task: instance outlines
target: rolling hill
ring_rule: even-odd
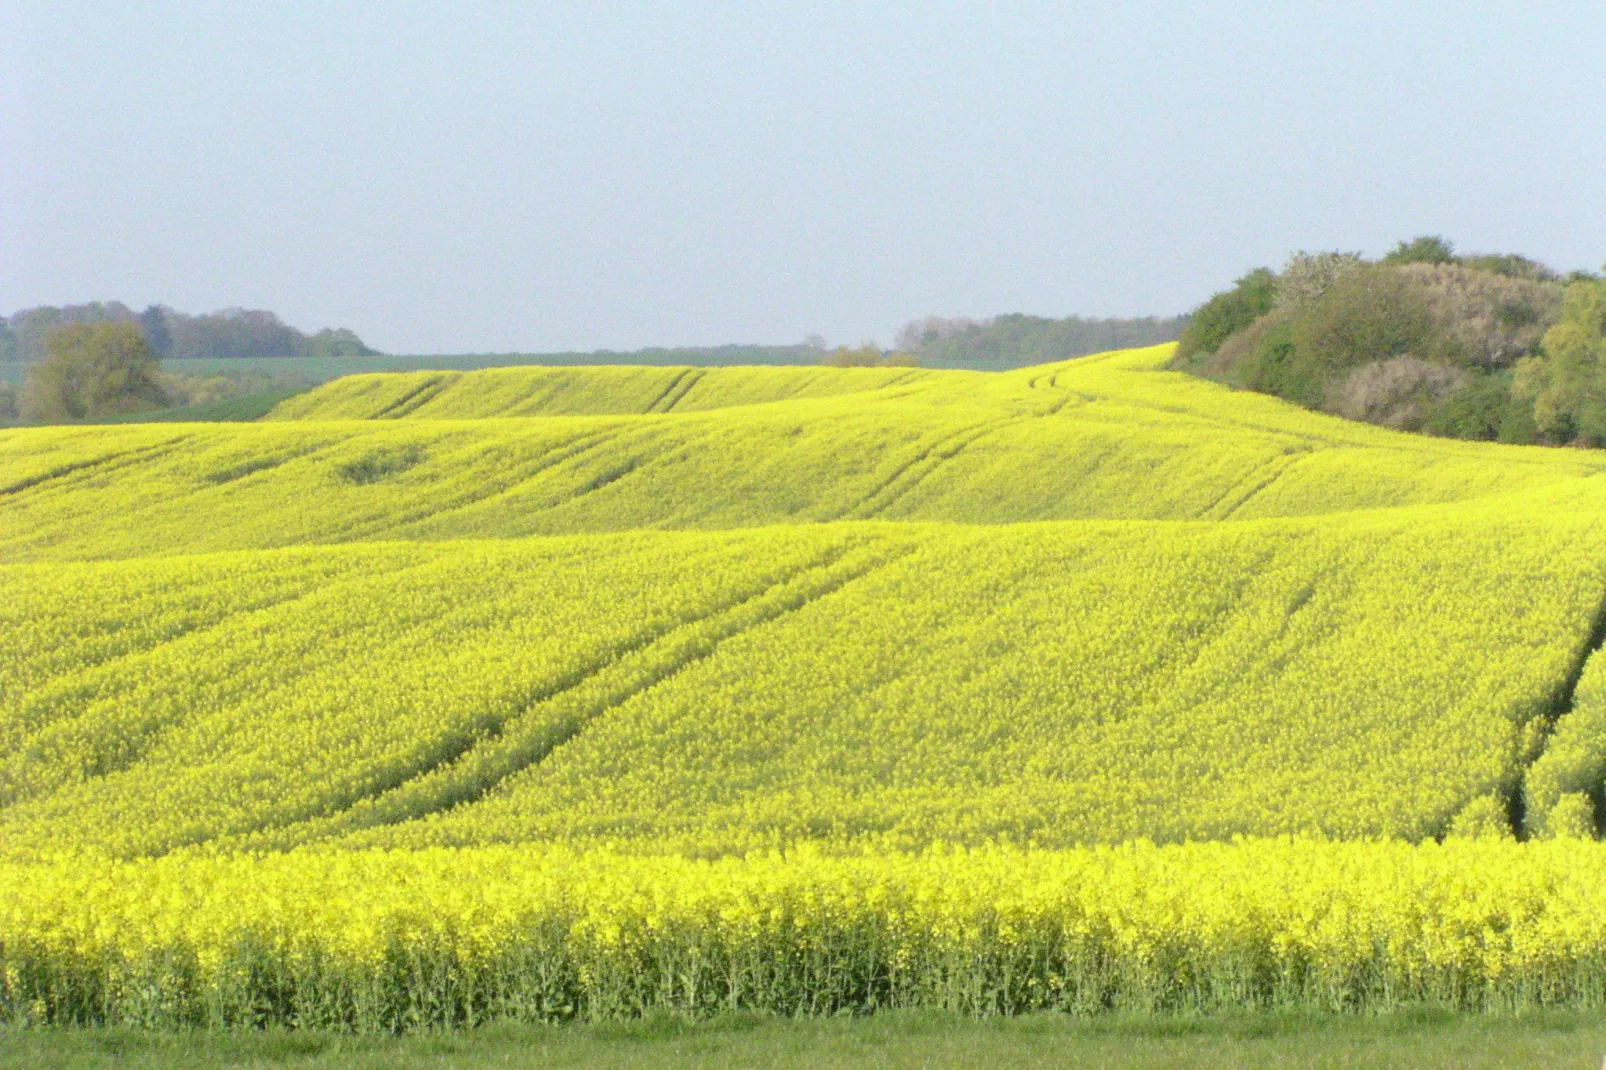
[[[1445,837],[1591,837],[1600,825],[1606,757],[1606,571],[1606,458],[1590,452],[1441,441],[1350,423],[1163,370],[1169,345],[1007,373],[795,368],[539,368],[354,376],[285,400],[260,422],[0,430],[0,884],[30,906],[0,917],[0,948],[53,985],[101,954],[128,993],[162,953],[233,963],[303,945],[348,963],[335,936],[261,903],[214,932],[115,892],[102,908],[128,927],[85,944],[102,920],[17,891],[30,882],[164,881],[209,904],[260,865],[266,882],[351,880],[353,897],[402,870],[454,902],[448,858],[502,873],[519,864],[636,878],[678,903],[671,955],[685,954],[700,900],[669,889],[695,871],[723,905],[709,946],[761,955],[725,894],[767,899],[742,881],[851,881],[827,859],[858,859],[911,896],[961,852],[984,885],[1015,865],[1075,928],[1047,873],[1058,863],[1111,896],[1134,843],[1177,844],[1152,865],[1201,879],[1236,838],[1317,837],[1332,844],[1249,846],[1282,881],[1355,881],[1357,841],[1377,841],[1378,858],[1452,882]],[[1345,974],[1328,944],[1302,967],[1265,965],[1296,944],[1293,915],[1246,920],[1230,895],[1209,924],[1242,925],[1249,967],[1157,906],[1142,924],[1183,948],[1159,1002],[1232,989],[1241,965],[1255,998],[1311,992],[1318,973],[1353,1000],[1381,999],[1398,967],[1438,994],[1472,982],[1504,994],[1494,952],[1429,967],[1397,947]],[[1549,936],[1564,1001],[1593,984],[1596,938],[1570,926],[1594,901],[1551,862],[1503,843],[1467,855],[1495,875],[1542,874],[1563,916]],[[1149,983],[1114,927],[1096,953],[1058,942],[1022,969],[1048,986],[1008,1007],[1080,1005],[1062,982],[1108,967],[1123,1001]],[[460,979],[479,906],[428,898],[434,936],[416,937],[400,900],[380,958],[421,938]],[[580,951],[566,914],[553,954],[592,1007],[627,1007],[598,987],[597,961],[628,972],[623,951]],[[826,1010],[864,1000],[796,980],[753,1004],[783,1010],[812,991]],[[863,947],[900,948],[890,916],[855,898]],[[1503,935],[1550,917],[1512,890],[1498,901]],[[202,1002],[247,984],[163,979]],[[330,1020],[376,1024],[387,1015],[340,1003]],[[417,999],[417,983],[385,974],[385,1000]],[[960,972],[991,979],[1007,954]],[[670,984],[664,1005],[703,1005]]]

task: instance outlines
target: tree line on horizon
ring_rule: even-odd
[[[346,328],[324,328],[310,335],[284,322],[277,314],[266,310],[231,308],[200,315],[187,314],[157,303],[138,313],[120,301],[97,301],[76,305],[31,307],[0,318],[0,361],[40,362],[48,357],[47,341],[54,330],[77,324],[124,323],[136,326],[156,359],[177,359],[380,356],[379,351],[367,346],[356,333]]]
[[[1073,316],[1053,318],[1013,313],[982,319],[930,316],[908,322],[896,335],[893,352],[911,354],[924,364],[973,363],[1019,366],[1054,362],[1112,350],[1156,345],[1178,339],[1190,319],[1185,315],[1165,317],[1105,318]]]

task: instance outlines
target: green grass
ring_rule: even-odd
[[[64,426],[80,427],[131,424],[216,422],[221,423],[253,422],[264,417],[279,404],[303,392],[304,387],[284,387],[205,403],[144,411],[96,419],[64,419],[44,421],[0,420],[0,429],[57,427]]]
[[[301,392],[298,388],[279,388],[206,403],[183,406],[125,417],[115,422],[248,422],[260,419],[276,406]]]
[[[668,1017],[626,1024],[559,1027],[502,1026],[458,1034],[385,1039],[312,1032],[155,1034],[124,1030],[0,1032],[0,1064],[49,1070],[76,1068],[137,1068],[292,1067],[298,1070],[380,1068],[560,1067],[681,1068],[726,1067],[803,1068],[842,1067],[1341,1067],[1596,1068],[1606,1050],[1606,1015],[1572,1012],[1507,1017],[1472,1017],[1425,1010],[1365,1018],[1277,1014],[1250,1014],[1200,1018],[1155,1017],[1082,1020],[1053,1015],[977,1020],[927,1013],[891,1014],[861,1019],[806,1020],[729,1018],[696,1024]]]
[[[424,370],[464,370],[531,365],[562,366],[625,364],[653,366],[686,365],[710,366],[818,364],[821,354],[801,346],[751,346],[734,345],[697,348],[651,349],[629,352],[600,351],[581,352],[420,355],[388,354],[360,357],[277,357],[168,359],[161,362],[164,371],[197,376],[238,375],[265,376],[297,384],[318,383],[346,375],[374,372],[406,372]],[[23,382],[29,364],[21,361],[0,361],[0,381]]]

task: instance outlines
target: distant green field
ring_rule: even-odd
[[[260,392],[212,402],[183,406],[125,417],[113,422],[247,422],[261,419],[278,405],[301,391],[292,388]]]
[[[654,366],[683,365],[712,366],[739,365],[818,365],[820,352],[801,346],[719,346],[715,347],[584,352],[419,355],[380,355],[368,357],[307,357],[170,359],[161,363],[165,371],[198,376],[231,375],[262,375],[308,385],[352,374],[428,370],[468,370],[527,365],[579,366],[616,364]],[[21,382],[28,366],[20,362],[0,362],[0,380]]]
[[[819,366],[823,353],[804,346],[736,346],[670,348],[629,351],[416,355],[323,358],[317,357],[170,359],[161,363],[164,370],[193,376],[260,375],[299,385],[311,385],[348,375],[381,372],[456,371],[525,366],[583,367],[616,365],[654,367]],[[997,362],[932,359],[927,366],[940,369],[1007,370],[1018,365]],[[22,382],[28,365],[20,362],[0,362],[0,381]]]
[[[261,419],[281,403],[301,392],[301,388],[286,388],[258,392],[212,402],[147,411],[99,419],[59,420],[42,425],[18,420],[0,421],[0,428],[46,426],[83,426],[133,424],[210,422],[248,422]]]

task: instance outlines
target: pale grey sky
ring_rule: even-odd
[[[304,329],[346,324],[389,352],[524,351],[797,340],[816,330],[834,342],[889,338],[900,323],[923,314],[1138,314],[1183,312],[1248,268],[1302,247],[1382,251],[1400,236],[1442,232],[1467,250],[1526,252],[1563,269],[1601,266],[1606,250],[1606,3],[938,3],[824,4],[588,3],[186,4],[0,0],[0,309],[107,298],[200,311],[235,305],[270,308]]]

